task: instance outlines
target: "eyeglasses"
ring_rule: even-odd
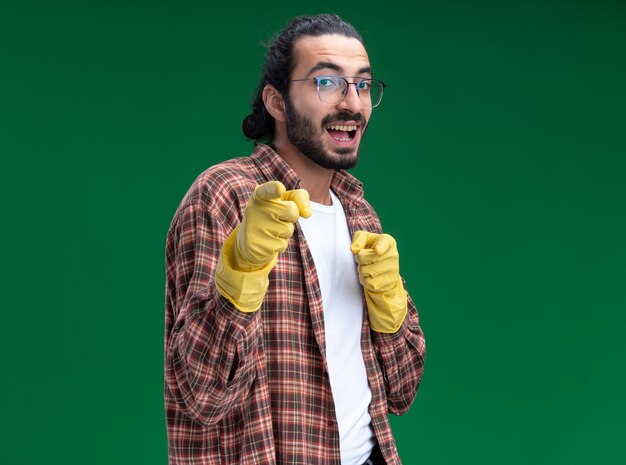
[[[293,79],[289,82],[310,81],[315,81],[320,101],[332,105],[338,105],[344,99],[348,92],[349,85],[354,85],[358,95],[359,95],[364,106],[374,108],[378,106],[382,100],[385,83],[376,79],[363,78],[347,76],[319,76],[317,77],[302,79]],[[354,82],[350,82],[347,78],[358,79]]]

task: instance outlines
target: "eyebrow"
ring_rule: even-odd
[[[321,61],[311,68],[307,74],[308,77],[315,72],[324,69],[328,69],[333,70],[339,73],[343,73],[343,68],[336,64],[332,62],[326,61]],[[370,66],[366,66],[361,68],[357,72],[357,74],[368,74],[372,75],[371,68]]]

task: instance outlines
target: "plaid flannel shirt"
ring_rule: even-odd
[[[208,169],[195,180],[176,212],[167,235],[166,269],[165,401],[170,464],[340,465],[339,435],[326,362],[322,297],[313,259],[299,225],[270,275],[270,284],[262,307],[255,313],[241,313],[216,291],[213,277],[223,241],[240,221],[247,202],[255,187],[270,180],[279,180],[289,189],[299,188],[299,180],[291,168],[268,146],[259,144],[251,156],[229,160]],[[387,464],[401,464],[387,415],[405,413],[415,398],[423,370],[425,343],[414,304],[409,297],[409,313],[401,329],[395,335],[370,331],[365,304],[361,345],[372,396],[370,411],[373,430]],[[380,233],[382,228],[373,209],[364,199],[360,183],[346,171],[335,171],[331,186],[343,204],[351,233],[359,229]]]

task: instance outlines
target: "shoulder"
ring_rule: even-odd
[[[181,205],[189,203],[198,203],[207,206],[220,201],[236,201],[242,196],[248,197],[259,182],[261,174],[255,164],[250,157],[241,157],[224,161],[205,170],[195,179],[182,201]]]
[[[250,157],[241,157],[228,160],[212,166],[200,173],[191,185],[180,203],[173,218],[172,223],[185,211],[191,209],[200,209],[210,215],[214,216],[227,223],[239,217],[249,198],[257,185],[263,182],[262,175],[255,163]]]

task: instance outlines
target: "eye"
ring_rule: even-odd
[[[365,91],[365,92],[369,91],[370,87],[370,80],[362,80],[357,83],[358,90],[361,91]]]
[[[338,85],[337,78],[330,77],[328,76],[322,76],[317,78],[318,83],[318,87],[321,89],[333,89],[337,87],[338,87]]]

